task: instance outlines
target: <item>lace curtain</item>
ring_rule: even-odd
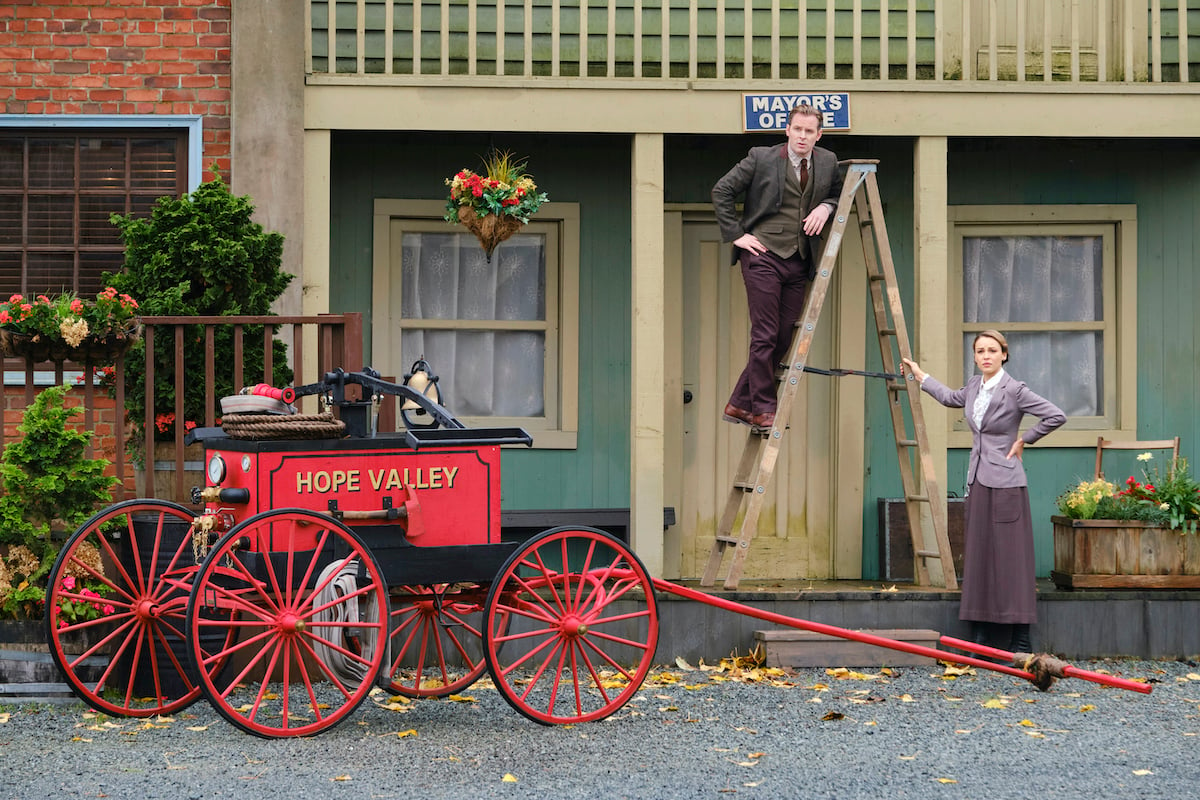
[[[489,264],[476,239],[468,233],[406,233],[402,241],[401,315],[404,322],[401,349],[404,369],[420,358],[427,360],[438,377],[444,405],[457,416],[531,417],[544,415],[545,329],[541,324],[546,318],[546,276],[545,235],[517,234],[495,249]],[[459,322],[452,327],[407,327],[413,321]],[[532,322],[525,331],[519,325],[498,329],[492,321]]]
[[[1064,410],[1068,416],[1095,416],[1103,414],[1103,334],[1098,331],[1011,332],[1005,330],[1005,323],[1064,323],[1103,320],[1102,285],[1103,241],[1101,236],[1002,236],[963,238],[963,306],[965,323],[984,323],[1006,334],[1010,358],[1004,369]],[[963,338],[964,376],[975,372],[971,345],[976,332],[968,332]]]

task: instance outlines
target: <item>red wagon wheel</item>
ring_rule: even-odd
[[[621,708],[637,691],[651,667],[658,638],[658,616],[651,578],[635,554],[621,541],[597,529],[563,527],[545,531],[524,544],[508,560],[490,590],[486,607],[488,627],[485,642],[487,665],[499,691],[514,708],[529,719],[543,724],[570,723],[603,719]]]
[[[49,573],[46,606],[47,637],[52,656],[73,691],[96,710],[115,715],[143,717],[174,712],[195,702],[200,692],[188,662],[184,636],[186,599],[196,569],[191,532],[194,513],[179,504],[144,498],[115,504],[93,516],[68,538]]]
[[[325,731],[345,719],[369,695],[384,658],[387,619],[379,611],[387,608],[387,588],[376,560],[357,535],[340,522],[318,513],[297,509],[282,509],[261,513],[236,526],[218,541],[199,568],[187,609],[187,641],[198,667],[201,690],[220,714],[242,730],[266,738],[305,736]],[[202,645],[206,632],[227,630],[235,639],[221,652],[204,655]],[[232,662],[222,671],[224,658]]]
[[[411,697],[442,697],[458,692],[472,685],[486,669],[483,653],[483,608],[487,588],[469,583],[398,587],[391,599],[391,641],[390,688],[399,694]]]

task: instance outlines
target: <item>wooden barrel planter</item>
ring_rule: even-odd
[[[1154,526],[1143,522],[1119,520],[1081,520],[1053,515],[1054,568],[1051,577],[1056,586],[1063,589],[1200,589],[1200,535]]]

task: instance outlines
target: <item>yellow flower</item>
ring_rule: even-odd
[[[1150,461],[1153,457],[1150,452],[1146,452],[1137,456],[1137,460],[1142,462],[1146,462]]]

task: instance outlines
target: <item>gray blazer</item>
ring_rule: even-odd
[[[952,390],[928,375],[921,388],[945,406],[966,409],[965,416],[973,435],[967,478],[967,487],[976,482],[992,488],[1006,488],[1027,486],[1027,478],[1020,458],[1005,458],[1017,436],[1020,422],[1025,414],[1040,418],[1039,422],[1020,437],[1029,445],[1064,424],[1067,418],[1057,406],[1030,390],[1025,383],[1017,381],[1005,372],[982,418],[982,425],[977,428],[970,413],[983,382],[981,375],[974,375],[962,389]]]
[[[711,195],[723,242],[732,242],[753,229],[762,219],[778,212],[782,204],[787,169],[791,168],[785,144],[755,147],[714,185]],[[811,207],[802,209],[802,217],[820,203],[829,202],[836,209],[842,191],[843,177],[834,152],[816,146],[812,153],[812,172],[813,190]],[[809,253],[821,253],[820,236],[809,236]],[[736,201],[744,195],[742,216],[737,214]],[[739,259],[738,247],[733,249],[733,263]]]

